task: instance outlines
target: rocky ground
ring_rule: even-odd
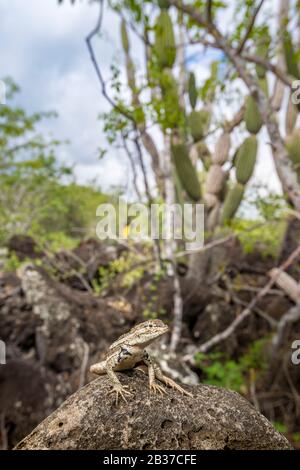
[[[86,240],[71,252],[64,251],[54,255],[39,249],[29,237],[14,237],[7,248],[21,260],[27,260],[17,271],[0,272],[0,338],[7,344],[7,365],[0,365],[0,428],[2,447],[12,447],[73,393],[93,378],[88,372],[89,365],[101,357],[110,343],[136,323],[144,320],[151,299],[151,311],[161,312],[163,320],[170,321],[172,308],[172,288],[167,278],[156,278],[149,266],[130,286],[121,287],[118,275],[100,293],[94,288],[104,282],[103,269],[127,251],[126,247],[108,247],[94,240]],[[191,350],[227,327],[268,280],[267,271],[274,266],[274,260],[264,258],[257,253],[244,255],[237,240],[232,241],[214,250],[213,257],[206,252],[195,258],[189,272],[184,262],[178,264],[184,303],[184,321],[182,338],[176,355],[169,355],[164,348],[164,340],[155,351],[167,373],[183,383],[194,384],[205,379],[205,370],[193,363],[182,360]],[[251,371],[241,391],[268,419],[285,424],[289,437],[300,431],[300,368],[292,365],[290,359],[292,339],[299,339],[300,322],[288,329],[280,348],[275,355],[266,348],[267,367],[263,374],[253,378]],[[234,359],[239,358],[256,339],[271,337],[278,320],[294,303],[279,288],[275,288],[258,303],[255,310],[228,339],[217,347]]]

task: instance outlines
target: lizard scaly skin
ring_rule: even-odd
[[[170,378],[165,376],[158,365],[154,363],[145,348],[156,339],[168,331],[170,329],[160,320],[150,320],[139,324],[134,327],[127,333],[123,335],[109,347],[105,360],[91,366],[90,371],[95,374],[100,375],[107,374],[111,381],[113,386],[112,390],[108,393],[116,393],[116,404],[118,401],[119,396],[125,401],[127,401],[126,397],[133,394],[127,390],[128,387],[122,385],[115,372],[124,370],[133,369],[137,364],[142,362],[148,367],[149,383],[150,391],[162,393],[166,393],[164,388],[156,382],[156,379],[177,390],[181,393],[193,397],[190,393],[185,390]]]

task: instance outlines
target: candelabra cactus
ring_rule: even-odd
[[[157,19],[155,27],[155,51],[158,63],[161,68],[172,68],[175,62],[176,56],[176,49],[174,33],[173,28],[172,21],[168,12],[166,9],[162,9]]]
[[[253,134],[257,134],[260,130],[262,126],[263,122],[261,117],[257,103],[251,95],[249,95],[246,100],[245,115],[244,117],[245,121],[246,127],[249,133]]]
[[[300,79],[300,72],[299,70],[297,54],[294,47],[292,40],[291,34],[287,31],[285,31],[283,41],[284,54],[286,66],[288,73],[294,77],[298,79]]]
[[[172,151],[173,159],[176,169],[177,174],[183,187],[189,196],[193,201],[198,201],[201,196],[201,192],[199,179],[196,171],[190,159],[188,149],[186,144],[182,143],[172,144]]]
[[[228,192],[224,202],[221,220],[222,223],[225,223],[232,219],[239,207],[244,195],[245,187],[245,186],[239,183],[236,183]]]
[[[247,129],[250,134],[237,151],[232,163],[236,171],[236,183],[232,186],[229,181],[229,171],[224,168],[229,159],[231,146],[230,126],[224,125],[224,130],[217,140],[214,152],[211,153],[205,142],[211,122],[211,105],[207,105],[200,107],[198,101],[199,94],[194,73],[190,73],[186,82],[185,92],[189,99],[190,111],[186,111],[182,97],[180,84],[176,78],[173,69],[176,59],[177,51],[172,20],[168,10],[168,1],[158,0],[160,11],[155,21],[154,28],[154,39],[148,58],[150,65],[149,69],[152,88],[156,90],[156,101],[154,100],[154,108],[158,117],[157,122],[165,135],[171,135],[170,148],[174,172],[173,184],[178,198],[183,203],[182,195],[196,202],[202,199],[205,204],[206,208],[208,230],[213,230],[220,222],[225,223],[233,218],[244,196],[245,188],[253,173],[256,161],[258,144],[256,135],[260,130],[263,124],[256,101],[253,96],[248,96],[245,103],[244,121]],[[135,70],[133,62],[130,56],[130,45],[125,22],[121,23],[121,40],[126,59],[127,81],[133,95],[132,105],[136,108],[141,106],[135,78]],[[265,68],[257,66],[256,71],[261,89],[268,95],[268,91]],[[257,47],[257,54],[263,58],[268,58],[269,39],[260,41]],[[204,170],[201,176],[197,174],[197,158],[201,159]],[[145,140],[145,126],[144,122],[140,125],[142,132],[141,138]],[[292,149],[298,144],[288,142]],[[289,123],[289,130],[293,125]],[[294,158],[294,151],[290,150]]]
[[[256,51],[256,55],[261,58],[265,60],[268,60],[269,56],[269,50],[271,42],[271,38],[269,33],[267,30],[264,35],[260,38],[257,44]],[[266,69],[260,65],[256,65],[256,73],[258,78],[263,80],[266,76]]]

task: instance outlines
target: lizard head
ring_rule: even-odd
[[[138,343],[146,345],[150,343],[155,339],[161,336],[169,331],[169,327],[160,320],[156,319],[157,320],[149,320],[139,324],[133,328],[134,329],[130,331],[133,332],[133,330]]]

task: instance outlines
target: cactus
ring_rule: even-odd
[[[158,5],[161,10],[166,9],[170,8],[169,7],[169,3],[168,0],[158,0]]]
[[[259,84],[260,87],[267,97],[269,96],[268,82],[266,77],[258,80]]]
[[[218,197],[214,194],[209,193],[205,193],[204,197],[204,201],[206,205],[207,208],[210,209],[214,207],[219,201]]]
[[[300,162],[300,132],[299,130],[295,130],[291,135],[287,137],[285,145],[288,153],[289,158],[295,167],[297,171],[299,178]]]
[[[225,202],[224,201],[228,193],[229,189],[229,183],[228,178],[229,174],[227,172],[227,177],[224,181],[224,183],[221,191],[218,197],[221,202]]]
[[[229,155],[230,145],[231,141],[230,134],[226,132],[224,132],[220,137],[217,142],[215,152],[212,157],[212,162],[218,165],[223,165],[227,160]]]
[[[162,121],[165,128],[175,128],[179,126],[181,121],[183,118],[183,111],[180,106],[177,81],[174,78],[170,69],[164,68],[160,76],[160,86],[162,94],[163,99],[162,103],[163,117]]]
[[[259,39],[258,44],[256,50],[256,54],[257,56],[262,58],[263,59],[268,59],[270,43],[271,43],[271,39],[268,31]],[[260,65],[256,65],[256,73],[258,78],[260,79],[264,79],[266,75],[266,69]]]
[[[260,130],[263,124],[262,120],[257,103],[255,101],[251,95],[249,95],[246,100],[245,114],[244,117],[246,125],[247,130],[252,134],[257,134]]]
[[[174,162],[177,174],[182,185],[186,192],[192,200],[197,201],[201,198],[201,191],[200,184],[196,170],[192,164],[189,155],[188,150],[185,144],[181,143],[179,144],[173,144],[171,148]]]
[[[127,80],[128,84],[132,91],[136,89],[135,74],[135,67],[133,62],[129,55],[126,58],[126,62]]]
[[[176,50],[174,34],[173,28],[172,21],[167,10],[163,9],[160,13],[157,19],[155,29],[155,43],[154,48],[158,63],[161,68],[172,68],[175,62],[176,56]]]
[[[235,168],[236,166],[237,158],[240,148],[241,147],[237,147],[233,155],[232,160],[232,164]]]
[[[194,73],[192,71],[189,76],[188,88],[189,98],[190,103],[192,108],[195,109],[196,103],[197,105],[197,94],[196,81]]]
[[[237,183],[236,185],[229,190],[225,198],[225,199],[222,212],[221,221],[223,223],[225,223],[231,219],[235,214],[238,209],[241,202],[242,201],[245,189],[244,185]]]
[[[216,195],[220,193],[221,192],[224,185],[224,182],[226,178],[226,174],[223,169],[219,165],[213,164],[210,168],[206,178],[206,182],[205,186],[207,193],[215,194]]]
[[[189,118],[189,125],[193,139],[196,142],[200,141],[204,136],[208,129],[210,121],[210,113],[207,111],[203,109],[204,110],[196,111],[194,110],[190,113]]]
[[[295,53],[291,35],[287,30],[284,35],[283,45],[285,61],[288,73],[298,79],[300,79],[299,66],[298,68],[297,58],[296,51]]]
[[[167,68],[164,68],[162,72],[160,78],[160,85],[163,97],[165,98],[168,97],[172,97],[172,99],[176,99],[176,102],[180,101],[179,100],[178,91],[178,87],[177,83],[172,74],[171,70]]]
[[[267,57],[268,49],[265,45],[259,45],[256,50],[256,54],[258,57],[265,58]],[[256,73],[258,78],[261,79],[265,78],[266,74],[266,70],[263,66],[259,65],[256,65]]]
[[[129,42],[127,30],[126,25],[126,21],[125,23],[124,18],[121,23],[121,40],[124,52],[127,54],[129,53]]]
[[[236,159],[236,177],[238,182],[244,185],[249,181],[253,173],[256,161],[258,144],[256,136],[249,136],[244,142],[241,146],[238,152]]]
[[[197,142],[196,147],[198,158],[201,159],[202,162],[205,170],[207,171],[209,168],[211,164],[212,158],[211,159],[211,154],[207,146],[204,141],[200,140],[202,141]]]
[[[213,231],[218,223],[219,222],[220,214],[221,203],[218,200],[217,203],[213,206],[208,215],[207,222],[207,230],[209,231]]]

